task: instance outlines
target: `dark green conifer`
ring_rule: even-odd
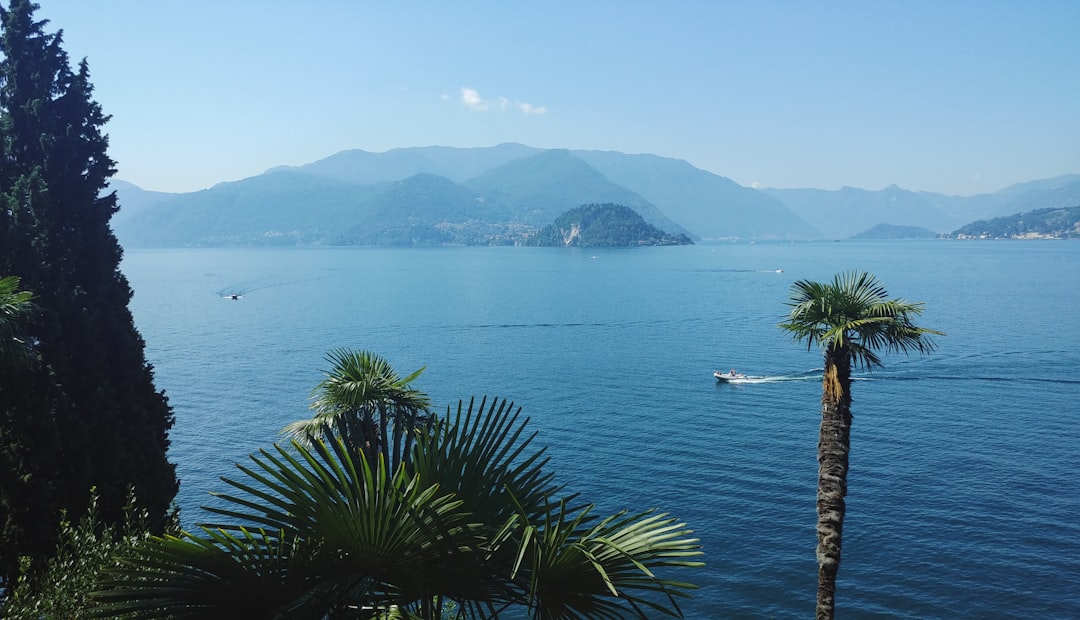
[[[31,352],[28,363],[0,376],[0,579],[14,576],[19,554],[44,559],[53,549],[61,509],[76,519],[85,511],[92,487],[98,488],[100,517],[104,523],[120,523],[128,488],[134,488],[138,508],[146,509],[155,525],[163,525],[179,485],[166,455],[173,414],[163,393],[154,388],[152,368],[145,360],[143,340],[135,328],[128,305],[132,292],[119,267],[122,251],[108,223],[118,207],[115,192],[104,193],[115,170],[102,129],[108,118],[94,98],[85,60],[73,71],[62,45],[62,32],[46,32],[47,21],[34,21],[37,5],[27,0],[12,0],[8,9],[0,9],[0,150],[0,274],[21,276],[21,288],[33,292],[38,309],[24,329]]]

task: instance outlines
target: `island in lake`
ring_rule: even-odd
[[[623,205],[607,203],[603,204],[589,204],[568,210],[527,240],[524,245],[540,247],[625,247],[675,245],[689,245],[694,243],[686,234],[669,234],[648,223],[636,211]]]

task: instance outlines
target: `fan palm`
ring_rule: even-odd
[[[871,369],[882,364],[878,351],[930,353],[936,347],[930,334],[945,335],[938,331],[917,326],[913,320],[923,312],[923,303],[888,298],[888,293],[873,275],[863,272],[846,272],[835,276],[831,284],[800,280],[793,284],[790,299],[787,304],[791,308],[788,320],[778,326],[791,333],[795,340],[806,342],[809,350],[816,343],[824,352],[823,393],[818,449],[819,473],[817,499],[817,559],[819,564],[816,618],[832,618],[835,604],[835,582],[840,560],[850,444],[851,406],[851,367]]]
[[[403,456],[409,453],[415,430],[425,421],[430,405],[430,398],[410,385],[425,369],[419,369],[402,379],[386,360],[373,352],[338,349],[327,354],[326,359],[333,365],[313,391],[311,408],[315,413],[314,417],[289,424],[282,433],[307,446],[316,439],[341,438],[349,448],[363,451],[370,457],[380,453],[387,456],[392,471],[397,469]]]
[[[459,404],[455,415],[435,420],[413,445],[411,466],[390,470],[383,455],[354,450],[338,436],[261,451],[238,479],[224,479],[234,492],[218,495],[227,506],[208,509],[234,522],[204,525],[200,534],[158,538],[128,551],[120,568],[109,573],[100,583],[98,616],[135,614],[139,617],[230,617],[244,600],[262,617],[442,618],[452,608],[456,618],[496,618],[511,606],[525,610],[532,618],[651,617],[657,612],[680,616],[676,600],[695,586],[655,574],[665,570],[701,566],[699,545],[684,524],[651,510],[630,517],[623,513],[598,521],[590,516],[591,506],[566,507],[571,498],[553,498],[562,488],[553,484],[542,449],[534,448],[524,420],[510,402],[496,400]]]

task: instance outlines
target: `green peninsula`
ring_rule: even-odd
[[[1080,205],[1066,208],[1045,208],[987,220],[976,221],[953,232],[946,237],[961,239],[1057,239],[1080,238]]]

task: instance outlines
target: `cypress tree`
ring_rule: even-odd
[[[116,194],[105,189],[116,168],[107,153],[108,139],[102,130],[109,118],[93,98],[88,66],[84,59],[74,71],[62,46],[62,31],[47,33],[48,20],[34,21],[37,5],[27,0],[12,0],[8,9],[0,8],[0,149],[0,275],[20,275],[22,289],[33,292],[38,311],[23,326],[31,352],[26,363],[0,375],[0,577],[9,584],[21,554],[43,560],[53,551],[61,509],[75,520],[86,511],[92,487],[96,487],[102,523],[121,523],[129,487],[134,489],[137,507],[149,511],[153,528],[164,526],[178,487],[174,466],[165,458],[173,415],[164,393],[154,387],[152,367],[146,362],[143,342],[128,307],[132,292],[119,267],[122,251],[108,223],[118,208]]]

